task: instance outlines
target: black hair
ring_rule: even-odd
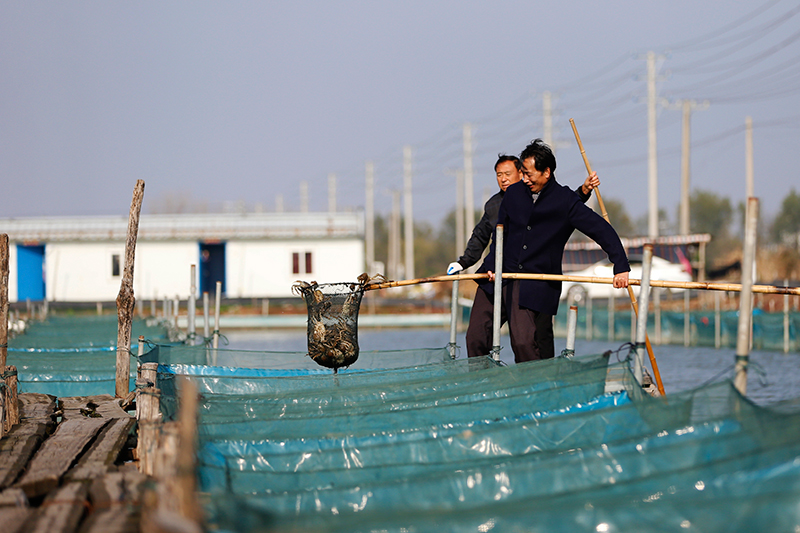
[[[498,154],[498,159],[495,164],[494,169],[496,173],[499,164],[509,161],[513,162],[517,170],[521,170],[521,162],[519,158],[515,156],[511,155],[502,154]]]
[[[534,158],[534,166],[539,172],[543,172],[549,167],[551,175],[555,179],[556,160],[551,148],[545,143],[541,139],[537,138],[532,141],[521,153],[519,159],[524,161],[530,158]]]

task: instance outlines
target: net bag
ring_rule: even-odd
[[[333,369],[336,374],[338,368],[352,365],[358,358],[359,353],[357,328],[359,308],[364,291],[364,283],[340,283],[318,284],[298,281],[293,287],[293,292],[303,297],[307,305],[308,317],[307,334],[308,354],[318,365]]]

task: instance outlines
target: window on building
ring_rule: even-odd
[[[311,252],[306,252],[302,253],[298,252],[294,252],[292,255],[292,270],[293,274],[313,274],[313,261]],[[302,266],[304,270],[300,271]],[[301,265],[301,258],[303,262]]]
[[[292,254],[292,270],[293,274],[299,274],[300,272],[300,264],[299,253],[296,252]]]
[[[120,254],[112,254],[111,268],[112,272],[112,277],[120,277]]]
[[[312,253],[310,252],[306,252],[305,255],[305,273],[307,274],[311,274],[312,272]]]

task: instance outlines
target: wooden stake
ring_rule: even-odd
[[[649,338],[645,331],[645,342],[649,358],[654,371],[654,375],[659,392],[663,397],[665,393],[659,370],[654,356]],[[588,173],[592,175],[592,170],[581,141],[574,121],[571,117],[569,121],[571,125]],[[599,186],[595,190],[603,218],[610,224],[609,217],[600,193]],[[629,283],[628,292],[634,312],[638,316],[638,306],[636,302],[636,298]]]
[[[9,308],[8,297],[9,265],[9,239],[7,234],[0,234],[0,374],[4,374],[7,360],[8,326],[8,312]],[[6,403],[5,398],[7,398],[5,387],[0,387],[0,439],[4,436],[5,432],[6,420],[10,420],[9,413],[10,407]],[[8,381],[4,379],[1,381],[5,385]]]
[[[118,319],[118,325],[115,393],[117,397],[124,397],[128,395],[130,386],[129,382],[130,370],[130,345],[133,314],[135,303],[133,288],[134,262],[139,220],[145,185],[143,180],[137,180],[134,191],[130,210],[126,244],[124,271],[120,291],[116,299]]]

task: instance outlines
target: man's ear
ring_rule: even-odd
[[[549,167],[543,172],[545,179],[549,179],[551,176],[551,171]]]

